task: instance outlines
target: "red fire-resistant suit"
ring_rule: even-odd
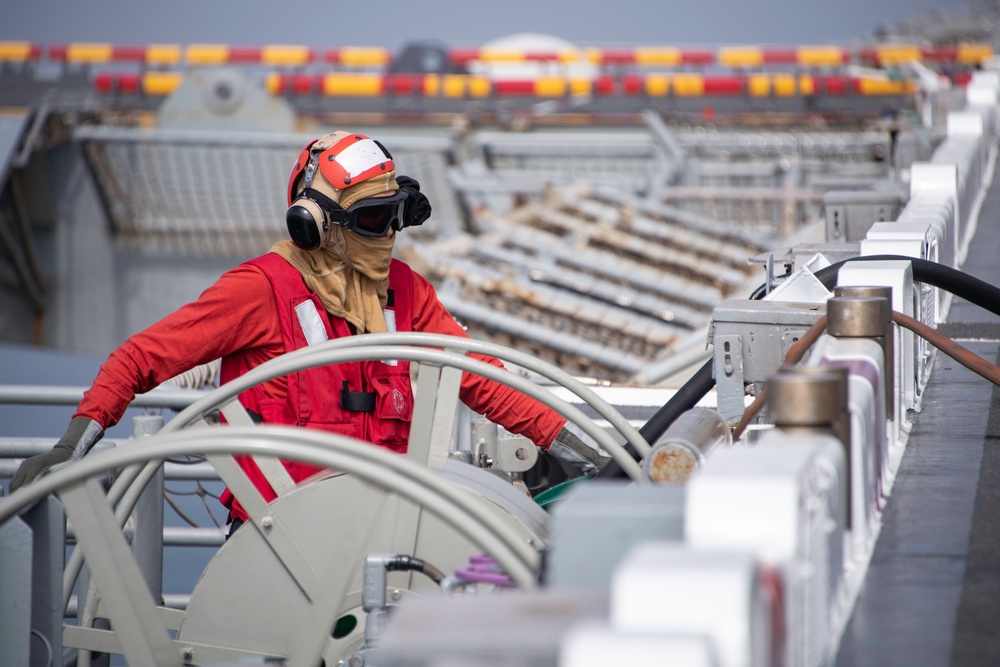
[[[277,255],[268,254],[229,270],[197,299],[129,339],[108,358],[74,416],[90,417],[106,428],[116,424],[136,393],[143,393],[194,366],[222,357],[224,383],[268,360],[308,344],[302,319],[317,311],[328,339],[352,334],[345,320],[327,315],[317,297],[308,291],[296,269]],[[262,417],[265,423],[296,424],[350,435],[399,452],[405,451],[413,403],[407,363],[400,361],[396,366],[376,361],[313,369],[269,381],[239,395],[243,405]],[[565,417],[503,385],[464,373],[459,398],[473,409],[510,431],[528,437],[539,446],[548,447],[565,424]],[[393,260],[390,272],[391,316],[395,315],[397,331],[416,331],[467,336],[439,301],[431,284],[401,261]],[[276,496],[252,461],[241,460],[241,464],[267,501]],[[293,479],[298,482],[317,471],[310,466],[285,462]],[[222,498],[234,517],[244,519],[248,516],[227,491]],[[374,410],[346,410],[344,404],[367,408],[374,398]],[[490,357],[470,355],[499,367],[502,363]]]

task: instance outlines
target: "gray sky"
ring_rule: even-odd
[[[321,47],[350,46],[381,46],[395,49],[413,39],[437,39],[451,46],[479,46],[492,39],[519,32],[549,33],[583,46],[765,44],[847,44],[867,41],[876,25],[935,10],[948,13],[968,6],[966,0],[689,0],[683,3],[666,0],[563,1],[527,0],[425,0],[366,2],[297,0],[0,0],[0,40],[29,40],[46,45],[74,41],[94,41],[120,44],[177,43],[218,43],[236,45],[294,44]]]

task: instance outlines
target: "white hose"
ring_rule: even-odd
[[[217,386],[221,370],[221,358],[216,360],[197,366],[174,377],[164,383],[169,383],[183,389],[200,389]]]

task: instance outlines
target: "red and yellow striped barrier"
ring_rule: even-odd
[[[467,98],[504,97],[561,98],[571,95],[668,97],[741,96],[752,98],[827,95],[896,96],[913,94],[916,86],[912,81],[830,75],[779,73],[760,73],[744,75],[705,75],[697,73],[679,73],[631,74],[622,76],[600,75],[594,78],[547,77],[518,80],[494,80],[476,75],[375,74],[358,72],[320,74],[272,73],[265,78],[265,88],[270,94],[288,96],[363,97],[394,96]],[[171,94],[181,82],[184,76],[181,72],[163,71],[138,74],[114,72],[97,74],[94,81],[95,90],[104,94],[141,94],[154,96]]]
[[[451,63],[464,67],[472,62],[497,63],[540,61],[566,64],[587,63],[600,67],[675,68],[713,67],[743,69],[794,67],[809,69],[840,67],[852,63],[889,67],[904,65],[913,60],[926,63],[974,66],[994,55],[990,44],[964,43],[951,46],[935,47],[901,44],[886,44],[851,48],[836,46],[793,46],[787,47],[725,46],[714,49],[662,47],[640,47],[625,49],[588,48],[557,51],[521,51],[490,48],[453,48],[447,52]],[[133,62],[164,66],[207,66],[252,64],[273,67],[301,68],[313,65],[327,65],[353,69],[384,69],[393,63],[393,53],[386,48],[344,47],[326,49],[320,55],[312,47],[287,45],[255,46],[233,46],[218,44],[194,44],[186,46],[165,44],[140,46],[103,43],[70,43],[50,46],[44,53],[49,60],[75,65],[105,64],[115,62]],[[0,60],[34,60],[40,58],[42,47],[25,42],[0,42]]]
[[[258,47],[236,47],[214,44],[188,45],[185,51],[185,62],[190,66],[215,66],[241,64],[256,64],[274,67],[302,67],[315,62],[315,52],[312,48],[300,46],[285,46],[281,45]]]
[[[97,93],[126,95],[139,94],[155,97],[164,97],[174,92],[183,80],[183,74],[179,72],[148,72],[143,74],[119,73],[98,73],[94,79],[94,86]]]
[[[42,47],[35,43],[24,41],[0,41],[0,62],[26,62],[35,61],[40,58],[42,51]]]
[[[46,54],[49,60],[74,65],[87,65],[131,62],[154,66],[212,66],[250,64],[274,67],[303,67],[316,62],[315,50],[309,47],[297,46],[284,46],[242,47],[217,44],[194,44],[184,47],[174,44],[158,44],[143,46],[116,45],[100,43],[71,43],[49,47]]]
[[[174,66],[180,64],[182,51],[179,45],[162,45],[158,44],[142,46],[132,45],[116,45],[100,43],[73,43],[69,44],[50,46],[47,51],[48,60],[75,65],[86,65],[129,62],[160,66]]]
[[[859,51],[859,58],[867,64],[873,64],[884,67],[904,65],[912,60],[920,62],[937,64],[948,63],[969,66],[979,65],[984,59],[994,56],[991,45],[967,43],[948,47],[920,47],[912,45],[885,45],[864,48]]]
[[[324,63],[350,68],[386,68],[392,63],[392,53],[388,49],[380,48],[354,47],[344,47],[326,50],[323,57]]]
[[[904,65],[913,60],[926,63],[951,63],[973,67],[994,54],[989,44],[967,43],[951,47],[924,47],[916,45],[883,45],[862,47],[857,49],[834,46],[801,46],[783,47],[727,46],[716,49],[684,49],[669,47],[641,47],[630,49],[585,49],[559,52],[499,51],[492,49],[460,48],[451,50],[449,54],[452,64],[467,65],[472,62],[496,63],[502,62],[551,61],[566,63],[588,62],[600,66],[671,67],[717,67],[743,69],[783,66],[812,69],[841,67],[852,62],[885,67]]]
[[[101,43],[70,43],[48,47],[47,56],[50,60],[75,65],[104,64],[115,62],[136,62],[149,64],[201,66],[246,65],[259,65],[271,67],[304,67],[319,63],[357,69],[379,69],[388,67],[392,62],[392,52],[386,48],[349,47],[325,49],[320,56],[314,48],[294,45],[246,46],[233,46],[221,44],[193,44],[183,47],[179,45],[126,46]]]

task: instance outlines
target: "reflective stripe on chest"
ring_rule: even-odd
[[[305,300],[294,307],[295,314],[307,344],[311,346],[328,341],[329,337],[323,323],[322,316],[315,304],[312,300]],[[395,310],[384,309],[383,313],[387,333],[397,333],[396,315]],[[381,362],[391,366],[398,366],[398,360],[386,359]]]
[[[397,333],[396,315],[394,310],[384,309],[383,312],[387,333]],[[386,359],[382,359],[382,363],[392,366],[398,366],[398,360]]]
[[[302,302],[294,307],[295,312],[300,326],[308,345],[313,345],[327,341],[329,338],[323,323],[322,317],[315,304],[311,299]]]

